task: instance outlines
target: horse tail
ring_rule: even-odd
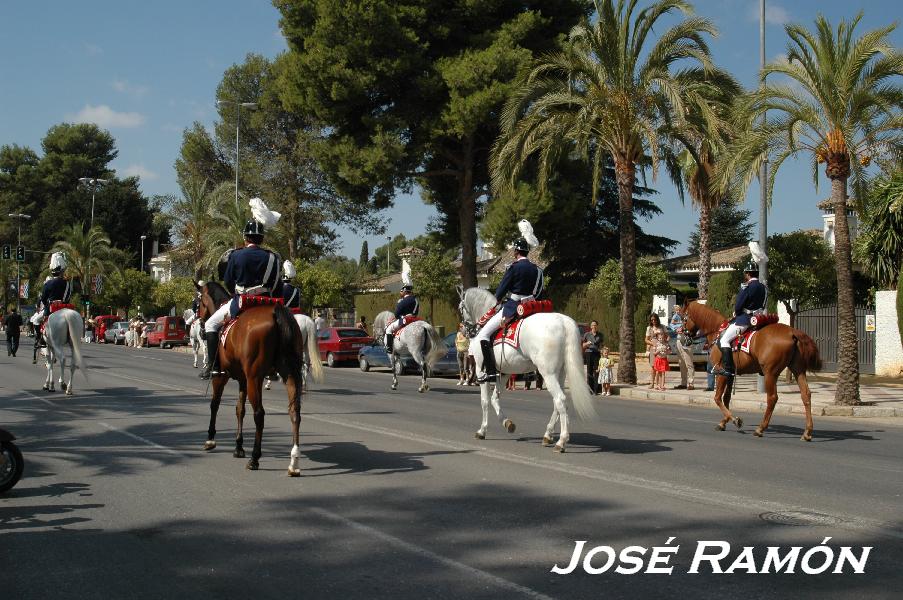
[[[325,376],[320,356],[315,327],[311,326],[306,333],[307,342],[307,346],[306,350],[310,360],[310,372],[314,382],[321,383],[325,380]],[[308,321],[312,326],[312,321]]]
[[[424,361],[431,370],[437,360],[446,355],[449,350],[435,328],[428,324],[425,324],[424,331],[426,334],[424,338]]]
[[[289,375],[294,376],[300,386],[300,366],[303,356],[299,336],[295,333],[299,330],[291,313],[282,305],[274,305],[274,317],[278,339],[278,352],[276,364],[276,370],[284,381]]]
[[[598,418],[594,405],[594,397],[587,383],[581,348],[581,342],[578,329],[574,321],[569,319],[565,323],[565,362],[566,374],[573,404],[580,418],[586,421]]]
[[[72,315],[67,314],[65,319],[69,335],[73,349],[73,358],[75,365],[84,375],[88,381],[87,369],[84,363],[80,348],[80,340],[84,333],[84,323],[75,311],[72,311]],[[78,330],[76,322],[76,316],[82,323],[82,331]]]
[[[802,331],[797,329],[793,329],[792,334],[803,363],[805,371],[821,371],[823,364],[817,345],[809,335]]]

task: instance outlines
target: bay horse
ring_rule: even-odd
[[[301,334],[301,341],[302,347],[306,349],[304,356],[302,375],[303,384],[302,389],[306,391],[308,388],[308,382],[311,376],[316,383],[322,383],[325,379],[325,374],[319,356],[319,349],[316,334],[316,327],[314,321],[308,316],[302,313],[293,313],[294,318],[299,327]],[[267,378],[264,390],[271,390],[271,379]]]
[[[572,402],[579,416],[585,420],[596,419],[596,413],[593,403],[593,395],[587,383],[583,361],[579,329],[575,321],[562,313],[547,312],[534,314],[524,319],[520,327],[518,348],[514,348],[505,343],[494,345],[495,358],[499,373],[499,381],[505,381],[509,375],[535,372],[540,372],[553,399],[553,412],[542,439],[542,444],[547,447],[553,445],[555,423],[560,419],[560,436],[554,447],[555,452],[564,452],[569,439],[569,421],[564,382],[567,377]],[[466,327],[474,327],[478,319],[497,304],[495,296],[483,288],[470,288],[464,291],[459,287],[460,302],[459,310]],[[488,426],[489,406],[491,402],[503,427],[511,434],[516,430],[515,423],[505,416],[499,404],[499,386],[497,381],[490,396],[490,382],[481,383],[482,423],[475,435],[476,439],[484,439]],[[475,339],[471,343],[471,354],[482,351]]]
[[[739,351],[734,354],[736,374],[762,374],[764,378],[767,404],[763,419],[754,432],[755,436],[762,437],[770,422],[774,408],[778,400],[777,383],[780,373],[787,367],[796,376],[805,412],[806,424],[800,440],[811,441],[813,426],[811,410],[811,392],[807,383],[806,371],[818,371],[823,367],[816,343],[804,332],[781,323],[774,323],[759,329],[751,340],[749,353]],[[721,348],[716,344],[721,325],[727,320],[720,312],[696,301],[685,303],[684,327],[691,336],[705,335],[711,349],[711,363],[718,365],[721,360]],[[728,420],[733,422],[739,430],[742,426],[742,419],[733,416],[729,408],[733,377],[719,376],[716,381],[714,401],[724,416],[716,428],[723,431]]]
[[[86,374],[80,348],[80,341],[84,333],[84,323],[80,314],[75,310],[68,308],[60,308],[50,314],[47,319],[44,331],[44,338],[46,342],[46,362],[47,374],[43,389],[47,391],[55,391],[55,386],[53,378],[53,364],[59,361],[60,369],[59,385],[61,390],[65,391],[66,395],[72,395],[72,383],[75,369],[79,368]],[[70,373],[68,382],[64,382],[64,377],[67,360],[65,350],[67,345],[71,351]]]
[[[410,354],[421,368],[421,382],[418,392],[422,393],[430,389],[427,381],[433,366],[438,359],[446,355],[448,348],[433,326],[423,320],[418,320],[404,326],[401,330],[396,332],[393,345],[393,353],[389,354],[393,380],[391,389],[396,390],[398,386],[397,368],[399,352],[406,352]],[[383,341],[385,330],[395,317],[394,313],[390,311],[382,311],[375,318],[373,322],[374,337],[379,341]]]
[[[251,402],[256,430],[252,455],[247,464],[248,470],[258,470],[265,413],[262,401],[262,387],[266,376],[276,373],[285,381],[288,397],[288,411],[292,426],[292,447],[288,475],[294,477],[300,476],[299,461],[300,457],[299,438],[301,392],[301,365],[303,353],[298,327],[290,312],[283,305],[261,305],[244,310],[227,332],[224,343],[219,344],[218,351],[222,374],[211,376],[212,394],[210,408],[211,413],[207,439],[203,449],[209,451],[215,448],[216,418],[223,391],[229,379],[235,379],[240,386],[236,412],[238,427],[233,457],[242,458],[246,455],[243,446],[243,421],[246,401]],[[199,320],[206,320],[220,306],[232,298],[218,282],[209,281],[198,287],[201,293],[198,314]]]

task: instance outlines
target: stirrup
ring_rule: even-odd
[[[479,384],[492,382],[497,383],[499,379],[499,374],[497,373],[493,374],[489,374],[485,372],[477,376],[476,381]]]

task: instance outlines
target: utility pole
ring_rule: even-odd
[[[235,154],[235,203],[237,207],[239,203],[239,146],[240,120],[241,108],[246,108],[254,110],[259,106],[254,102],[239,102],[227,100],[217,100],[215,104],[219,105],[230,104],[236,106],[236,131]]]
[[[91,215],[88,236],[88,256],[87,263],[84,270],[84,277],[85,281],[82,282],[82,300],[85,304],[86,312],[86,317],[90,319],[90,306],[89,304],[92,293],[91,287],[90,270],[93,246],[90,241],[93,228],[95,201],[96,191],[98,186],[108,183],[108,180],[99,178],[81,177],[78,182],[90,187],[92,196],[91,209]]]
[[[759,238],[759,245],[763,254],[767,254],[767,192],[768,170],[767,155],[761,166],[759,177],[760,185]],[[766,60],[765,43],[765,0],[760,0],[760,86],[764,87],[765,83],[764,69]],[[759,266],[759,280],[767,286],[767,261],[763,261]],[[764,379],[763,375],[757,375],[757,387],[759,394],[765,391]],[[762,126],[766,124],[766,118],[763,113]]]

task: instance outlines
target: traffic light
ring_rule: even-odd
[[[16,261],[20,262],[24,262],[25,260],[25,247],[20,245],[16,247]]]
[[[11,246],[8,244],[4,245],[3,244],[2,257],[5,260],[9,260],[11,257]]]

